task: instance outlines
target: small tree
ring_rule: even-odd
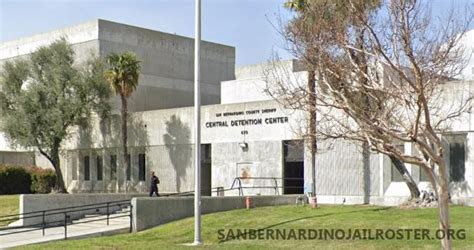
[[[64,38],[53,42],[50,46],[41,47],[27,59],[23,60],[7,61],[3,66],[1,77],[1,83],[0,100],[3,123],[2,129],[13,144],[28,148],[35,148],[50,161],[56,172],[55,192],[67,193],[61,171],[60,152],[62,144],[71,134],[71,128],[78,125],[86,126],[93,111],[97,111],[102,115],[106,115],[109,108],[106,102],[110,93],[103,77],[103,66],[98,59],[91,59],[82,66],[74,66],[74,52],[70,44]]]
[[[122,54],[111,53],[106,59],[109,65],[109,69],[105,72],[105,76],[111,87],[115,92],[116,94],[120,96],[122,105],[121,111],[122,115],[122,145],[123,151],[124,181],[126,185],[126,169],[129,164],[127,145],[127,141],[128,99],[135,90],[138,85],[140,67],[140,63],[133,52],[125,52]]]
[[[459,42],[472,20],[472,12],[462,15],[453,11],[444,22],[436,22],[431,19],[429,2],[420,3],[416,0],[394,0],[385,2],[380,11],[369,13],[365,11],[367,2],[360,0],[349,0],[347,4],[335,6],[343,9],[346,17],[331,16],[326,8],[310,8],[315,1],[305,1],[307,10],[314,19],[313,29],[306,31],[313,39],[303,46],[311,46],[311,55],[305,54],[301,55],[315,59],[310,61],[316,69],[318,77],[319,91],[316,96],[318,111],[322,118],[317,132],[329,138],[346,138],[368,144],[371,149],[420,167],[428,174],[432,186],[439,198],[439,227],[447,236],[449,228],[448,190],[447,167],[441,134],[450,128],[450,122],[459,118],[471,107],[471,93],[461,92],[455,101],[444,97],[446,81],[458,75],[463,68],[464,51]],[[411,143],[416,150],[416,154],[407,154],[398,147],[398,143]],[[441,240],[443,248],[450,249],[452,244],[448,236]],[[298,40],[290,41],[298,50]],[[332,1],[323,1],[327,5],[331,5]],[[303,91],[301,95],[309,94]]]

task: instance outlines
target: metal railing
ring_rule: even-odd
[[[32,212],[15,214],[0,216],[0,222],[8,222],[22,219],[41,218],[41,223],[32,224],[24,226],[16,226],[0,227],[0,236],[41,230],[44,237],[46,229],[60,226],[64,226],[64,239],[67,239],[68,225],[73,225],[101,221],[106,221],[107,227],[110,222],[110,215],[115,214],[124,214],[112,218],[130,217],[129,231],[132,232],[132,225],[133,217],[131,200],[121,200],[115,201],[68,207],[36,211]],[[274,189],[276,195],[279,195],[279,188],[289,189],[304,188],[301,186],[278,186],[278,180],[303,180],[303,178],[288,178],[266,177],[236,177],[233,182],[230,188],[226,189],[222,187],[215,187],[210,189],[211,193],[218,193],[227,191],[238,190],[240,197],[244,195],[244,189],[258,189],[267,188]],[[242,180],[271,180],[273,184],[269,186],[246,186],[242,185]],[[71,218],[73,213],[93,211],[92,215],[87,213],[88,220],[73,222]],[[187,192],[170,193],[162,195],[163,197],[182,196],[192,196],[195,191],[185,191]],[[116,211],[110,211],[117,206],[119,210],[127,207],[131,208],[128,212]],[[62,218],[50,221],[47,217],[54,217],[56,218],[61,217]],[[8,230],[18,230],[16,231],[1,233]],[[202,192],[207,192],[210,190],[202,190]],[[105,213],[100,211],[105,209]],[[105,219],[100,217],[105,215]],[[92,218],[98,218],[90,220]]]
[[[301,189],[304,187],[302,186],[289,186],[287,185],[279,186],[277,180],[304,180],[304,178],[289,178],[269,177],[235,177],[234,180],[230,189],[232,190],[234,189],[238,189],[239,191],[239,196],[244,196],[243,189],[255,189],[270,188],[275,190],[275,195],[279,195],[279,188],[290,189]],[[242,184],[242,180],[272,180],[274,185],[270,186],[243,186]],[[234,188],[235,185],[238,184],[238,186]]]
[[[235,190],[239,190],[239,196],[244,196],[244,189],[275,189],[275,195],[280,195],[279,188],[288,189],[304,189],[303,185],[301,186],[278,185],[278,181],[282,180],[283,181],[287,180],[290,181],[292,180],[295,181],[297,180],[304,181],[304,178],[290,178],[268,177],[235,177],[230,188],[226,189],[222,187],[217,187],[211,188],[211,193],[216,193]],[[272,185],[266,186],[248,186],[242,185],[242,180],[272,180]],[[186,192],[171,193],[163,195],[161,195],[167,197],[172,196],[192,196],[194,193],[194,191],[184,191]],[[210,190],[201,190],[201,192],[207,192]]]
[[[188,191],[173,193],[169,193],[161,195],[159,195],[165,197],[176,196],[193,196],[194,194],[194,190],[190,191]],[[233,188],[225,189],[222,187],[213,187],[215,188],[211,188],[210,192],[212,193],[216,193],[228,191],[237,189],[238,188]],[[203,189],[202,188],[201,193],[206,193],[210,190],[206,189]]]
[[[73,225],[80,224],[101,221],[106,221],[106,226],[110,225],[110,215],[115,214],[124,214],[122,215],[112,217],[114,218],[129,217],[130,222],[129,227],[130,227],[129,231],[132,232],[132,227],[133,215],[132,213],[133,207],[130,200],[121,200],[117,201],[114,201],[76,206],[36,211],[32,212],[15,214],[0,216],[0,222],[7,222],[22,219],[41,218],[41,223],[30,224],[23,226],[12,226],[0,228],[0,236],[29,232],[34,231],[42,230],[42,235],[45,236],[46,229],[60,226],[64,226],[64,239],[67,239],[68,225],[75,224]],[[72,222],[71,215],[80,212],[85,212],[88,211],[93,211],[96,215],[89,214],[87,218],[98,218],[89,220]],[[117,206],[117,210],[129,207],[131,211],[113,211]],[[105,213],[101,213],[101,210],[105,210]],[[99,218],[97,217],[106,216],[103,218]],[[11,232],[2,233],[5,231],[9,231]]]

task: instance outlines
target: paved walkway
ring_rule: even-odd
[[[96,220],[100,218],[106,218],[103,216],[92,218],[86,218],[79,220],[74,223],[67,226],[67,239],[73,239],[116,234],[129,232],[130,226],[130,222],[129,217],[116,217],[121,216],[125,214],[111,214],[108,227],[106,220],[77,224],[77,222],[83,222],[92,220]],[[4,249],[17,246],[53,241],[60,240],[64,240],[65,233],[64,226],[59,226],[45,229],[45,236],[42,235],[42,229],[28,232],[22,232],[14,234],[4,235],[9,232],[22,231],[28,230],[28,228],[5,230],[7,231],[0,231],[0,249]]]

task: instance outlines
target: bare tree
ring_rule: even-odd
[[[464,15],[452,9],[444,22],[431,19],[430,1],[404,0],[394,0],[385,2],[378,11],[367,12],[369,1],[353,0],[347,1],[348,4],[338,4],[333,1],[309,1],[304,1],[305,11],[299,14],[311,17],[311,21],[293,31],[286,39],[298,56],[315,69],[318,81],[318,92],[314,95],[318,113],[318,134],[328,138],[343,138],[358,141],[374,150],[406,163],[419,166],[428,174],[432,186],[439,200],[439,227],[447,235],[450,223],[449,218],[449,187],[442,135],[455,119],[462,119],[464,114],[471,109],[472,94],[464,90],[453,103],[446,103],[446,82],[459,75],[465,64],[463,47],[458,44],[472,21],[472,11],[466,6]],[[308,108],[305,102],[312,93],[299,86],[292,86],[293,98],[289,103],[302,109]],[[406,153],[397,146],[402,143],[411,143],[416,151],[412,154]],[[290,89],[279,81],[276,81],[276,93]],[[446,237],[441,240],[443,248],[451,249],[451,240]],[[330,15],[332,7],[344,13],[344,19],[339,15]]]
[[[316,128],[316,121],[317,117],[316,106],[316,101],[315,97],[316,91],[316,75],[315,68],[311,67],[312,64],[307,64],[307,82],[305,90],[309,92],[309,95],[306,95],[305,101],[307,104],[308,109],[307,112],[308,119],[307,124],[307,133],[305,133],[305,142],[306,146],[309,150],[311,165],[311,191],[314,198],[316,195],[316,155],[317,151]],[[298,12],[305,12],[305,1],[301,0],[291,0],[284,3],[285,8]],[[312,24],[312,18],[302,15],[301,18],[295,19],[293,23],[287,27],[306,26]],[[304,54],[311,54],[310,49],[306,47]],[[303,39],[306,37],[300,37]],[[270,92],[270,95],[274,94]]]
[[[299,100],[306,102],[301,106],[308,110],[308,129],[304,136],[311,143],[308,143],[312,157],[312,170],[314,175],[315,169],[315,159],[314,155],[317,149],[316,138],[316,101],[314,97],[315,93],[316,70],[313,66],[318,64],[315,55],[317,47],[313,46],[315,42],[322,41],[320,37],[339,29],[344,28],[351,24],[361,27],[357,21],[351,18],[347,13],[348,9],[343,7],[351,3],[345,0],[335,0],[331,1],[323,0],[293,0],[285,3],[285,7],[297,12],[298,14],[294,19],[285,24],[280,23],[280,29],[282,34],[288,42],[288,50],[301,60],[306,66],[308,73],[306,91],[313,93],[304,94],[307,98]],[[392,164],[400,174],[407,185],[410,192],[410,199],[419,198],[420,192],[416,183],[403,162],[395,157],[390,157]],[[362,177],[363,188],[364,192],[364,203],[369,203],[370,191],[370,173],[369,162],[370,155],[368,143],[362,143],[364,167]],[[269,91],[269,93],[278,99],[283,101],[291,99],[295,96],[293,90],[300,91],[298,88],[289,88],[288,83],[282,82],[285,86],[279,86],[285,90],[273,92],[275,89]],[[368,15],[380,8],[381,4],[380,0],[363,1],[358,11],[363,11]],[[317,16],[312,16],[315,14],[321,14],[323,20],[331,25],[320,25],[316,22]],[[323,11],[316,13],[310,10],[313,8],[318,8]],[[359,42],[358,47],[365,45]],[[281,69],[276,71],[282,73]],[[359,58],[364,58],[360,54]],[[324,139],[320,135],[320,139]]]

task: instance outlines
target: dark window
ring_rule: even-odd
[[[387,158],[390,160],[391,164],[391,181],[394,182],[403,182],[404,180],[402,176],[393,163],[390,159],[391,158]],[[403,144],[401,145],[397,145],[397,148],[402,152],[404,152],[404,146]]]
[[[212,155],[211,144],[201,144],[201,164],[210,164],[212,160]]]
[[[391,166],[391,181],[394,182],[403,182],[404,180],[402,176],[393,163],[392,161]]]
[[[423,167],[419,167],[420,171],[420,181],[423,182],[430,182],[430,180],[429,176],[426,172],[426,171]]]
[[[90,158],[89,156],[85,156],[84,159],[84,179],[85,181],[89,181],[90,179]]]
[[[130,181],[131,177],[131,156],[129,153],[127,156],[127,163],[126,176],[126,180]]]
[[[450,182],[460,182],[465,181],[465,157],[466,159],[465,147],[467,134],[448,134],[443,136],[444,140],[449,143],[449,159],[448,163],[449,179]],[[445,150],[448,151],[448,149]]]
[[[145,161],[145,154],[139,154],[138,156],[139,160],[138,165],[139,181],[145,181],[145,168],[146,170]]]
[[[465,151],[464,142],[452,142],[454,143],[450,143],[449,165],[449,171],[450,181],[453,182],[461,182],[465,180]]]
[[[110,158],[110,165],[111,173],[110,171],[111,175],[110,176],[111,180],[116,180],[117,178],[117,159],[116,155],[111,155]]]
[[[201,195],[206,196],[211,196],[212,194],[212,180],[212,148],[211,144],[201,144]]]
[[[97,174],[97,180],[99,181],[103,180],[103,161],[102,156],[97,156],[96,162]]]
[[[72,162],[72,180],[77,180],[77,163],[79,160],[75,157],[73,156],[71,160]]]
[[[212,158],[211,153],[211,144],[201,144],[201,159],[208,160],[210,160]]]
[[[283,151],[283,178],[283,194],[304,194],[304,144],[303,140],[292,140],[290,141],[282,141]]]

